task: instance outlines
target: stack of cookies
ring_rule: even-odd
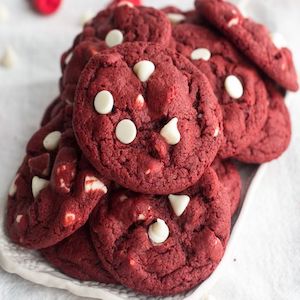
[[[283,45],[278,45],[278,35],[272,36],[265,27],[243,17],[236,7],[222,0],[197,0],[195,11],[183,12],[173,6],[161,10],[133,5],[129,2],[114,3],[88,23],[76,38],[72,47],[62,55],[62,77],[60,81],[60,94],[45,112],[41,127],[28,142],[25,158],[9,190],[6,224],[7,233],[12,241],[27,248],[39,250],[48,262],[62,272],[77,279],[122,285],[142,294],[166,296],[186,292],[202,282],[212,273],[222,259],[231,230],[231,219],[239,205],[241,190],[241,179],[233,161],[249,164],[260,164],[277,158],[287,149],[291,135],[290,117],[284,102],[285,90],[297,91],[298,87],[291,52]]]

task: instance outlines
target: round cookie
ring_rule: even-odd
[[[179,24],[173,28],[173,37],[176,42],[175,47],[177,51],[192,61],[196,67],[206,75],[211,84],[223,111],[224,136],[224,140],[219,152],[219,156],[223,158],[233,157],[253,142],[266,121],[268,109],[268,104],[267,93],[264,82],[256,70],[248,63],[246,59],[240,56],[231,44],[218,34],[211,29],[201,25],[185,24]]]
[[[12,241],[22,246],[34,249],[38,249],[52,246],[70,235],[83,225],[87,220],[91,211],[107,191],[105,184],[107,181],[102,180],[82,155],[77,145],[71,125],[71,119],[72,113],[66,108],[47,124],[36,132],[27,145],[27,154],[10,188],[7,207],[6,230]]]
[[[240,152],[236,157],[239,161],[254,164],[259,164],[271,161],[277,158],[287,149],[291,139],[291,122],[289,113],[284,101],[283,93],[275,86],[273,82],[268,82],[267,86],[269,97],[270,106],[269,107],[268,118],[263,129],[259,133],[254,143],[253,143],[245,149]]]
[[[224,253],[230,230],[231,217],[230,212],[230,204],[220,186],[216,173],[210,167],[196,185],[179,195],[157,196],[135,194],[127,190],[121,190],[108,195],[107,201],[101,203],[94,211],[90,220],[92,237],[98,255],[106,269],[123,285],[143,294],[159,296],[166,296],[188,291],[203,281],[212,273],[219,263]]]
[[[62,99],[68,102],[73,102],[76,87],[81,71],[90,58],[96,53],[123,43],[128,42],[138,41],[158,43],[166,47],[169,44],[171,36],[171,25],[164,13],[153,8],[147,7],[132,7],[126,5],[109,8],[102,11],[90,22],[86,24],[82,32],[75,40],[72,49],[63,54],[61,63],[63,72],[62,85]]]
[[[241,198],[242,184],[241,178],[238,170],[234,164],[227,160],[226,161],[218,159],[217,159],[213,162],[212,167],[216,172],[221,183],[224,189],[230,200],[231,204],[231,215],[233,216],[237,210],[239,206]]]
[[[99,172],[123,186],[134,191],[149,194],[166,194],[181,191],[194,184],[202,175],[204,171],[211,163],[215,157],[222,140],[222,120],[220,108],[208,82],[205,76],[200,72],[186,59],[170,49],[162,49],[158,44],[138,43],[127,43],[105,53],[94,56],[89,62],[82,74],[77,88],[73,126],[79,144],[85,155]]]
[[[298,89],[297,77],[291,51],[285,47],[281,48],[277,48],[273,42],[270,34],[265,26],[259,24],[248,18],[244,18],[236,6],[223,0],[197,0],[196,4],[199,14],[229,38],[241,51],[245,55],[259,67],[263,71],[280,85],[285,88],[292,91],[297,91]]]
[[[61,79],[61,99],[67,103],[74,103],[75,93],[76,87],[81,73],[87,63],[91,57],[97,53],[102,51],[108,49],[104,41],[100,41],[94,38],[89,39],[91,40],[82,41],[69,53],[70,57],[68,62],[63,70],[63,75]]]
[[[132,42],[137,41],[158,43],[162,45],[167,46],[171,37],[171,24],[162,11],[150,7],[136,6],[132,7],[125,5],[110,9],[110,8],[98,13],[92,20],[92,21],[85,26],[80,40],[90,39],[92,37],[102,41],[105,41],[110,48],[108,36],[111,32],[111,30],[119,30],[122,34],[123,39],[118,41],[123,42]]]
[[[48,248],[42,249],[40,251],[44,258],[53,266],[68,276],[84,281],[95,281],[108,284],[112,283],[116,283],[116,281],[103,267],[101,262],[100,262],[92,242],[89,231],[89,226],[85,225],[70,236],[57,244]]]

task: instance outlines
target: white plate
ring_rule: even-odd
[[[16,274],[32,282],[49,287],[53,287],[66,290],[76,295],[86,297],[109,300],[141,299],[160,299],[158,298],[148,297],[139,295],[121,286],[99,284],[88,282],[81,282],[66,276],[54,269],[45,262],[38,252],[19,247],[9,241],[5,234],[3,224],[5,212],[5,207],[0,207],[0,264],[7,272]],[[258,168],[249,166],[240,168],[243,179],[243,190],[242,199],[239,211],[234,219],[231,236],[224,256],[220,264],[210,277],[197,287],[188,293],[164,299],[187,299],[185,300],[199,299],[207,293],[215,285],[218,278],[222,275],[223,271],[226,267],[227,262],[233,258],[233,250],[235,247],[235,239],[242,227],[243,221],[247,216],[247,209],[258,184],[265,170],[265,165]],[[3,205],[5,205],[5,201],[2,201]]]

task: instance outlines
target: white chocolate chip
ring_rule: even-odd
[[[143,214],[139,214],[137,219],[141,221],[146,219],[145,215]]]
[[[155,70],[155,66],[152,61],[144,60],[135,64],[133,70],[134,72],[140,80],[141,82],[145,82],[148,80]]]
[[[204,48],[197,48],[199,49],[195,49],[191,54],[191,59],[194,60],[201,60],[199,59],[206,61],[208,61],[211,57],[211,53],[208,49]]]
[[[121,198],[119,198],[122,203],[124,201],[129,198],[124,194],[119,197]]]
[[[68,63],[69,65],[70,60],[71,61],[73,54],[73,52],[71,52],[66,56],[65,61],[66,66]],[[66,99],[67,104],[69,101],[71,104],[71,101],[67,100]]]
[[[10,186],[8,194],[11,198],[12,197],[16,194],[17,190],[16,181],[18,179],[19,175],[18,173],[13,180]]]
[[[134,6],[134,4],[132,2],[128,1],[122,1],[118,3],[117,6],[118,7],[123,6],[127,6],[133,8]]]
[[[66,165],[62,165],[58,167],[56,172],[58,173],[56,174],[61,174],[63,172],[67,170],[67,166]]]
[[[62,178],[60,178],[59,182],[59,186],[64,192],[69,193],[70,191],[70,187],[67,186],[64,179]]]
[[[238,99],[242,97],[244,92],[242,83],[241,82],[237,77],[233,75],[229,75],[225,80],[225,88],[230,97],[231,97],[234,99]]]
[[[138,109],[142,109],[144,105],[145,100],[144,99],[143,95],[139,94],[136,99],[135,102],[135,107]]]
[[[137,134],[137,130],[135,125],[132,121],[128,119],[123,119],[125,120],[120,121],[117,126],[116,129],[116,136],[119,141],[124,144],[128,144],[132,143],[135,139]]]
[[[184,212],[190,201],[190,197],[186,195],[176,195],[170,194],[168,197],[169,200],[174,212],[178,217],[182,215]]]
[[[74,213],[68,212],[65,215],[64,221],[64,225],[67,226],[68,226],[74,223],[75,219],[76,219],[76,215]]]
[[[115,29],[110,31],[109,31],[107,35],[106,36],[105,40],[106,44],[109,48],[111,48],[118,45],[122,44],[124,39],[123,33],[119,30]]]
[[[14,49],[10,46],[8,46],[5,50],[5,51],[1,59],[1,65],[6,68],[10,68],[14,67],[15,64],[17,59],[17,56]]]
[[[82,26],[86,24],[87,22],[91,21],[94,16],[94,15],[93,11],[89,10],[87,10],[87,11],[83,13],[80,19],[80,23]]]
[[[105,194],[107,193],[107,188],[104,184],[104,183],[99,180],[99,179],[94,176],[86,176],[85,179],[84,186],[85,192],[97,191],[101,191],[100,190]]]
[[[181,136],[177,126],[178,122],[178,117],[177,119],[176,117],[172,119],[161,129],[160,134],[166,141],[169,145],[175,145],[180,142]]]
[[[44,189],[49,185],[49,181],[38,177],[36,176],[34,176],[32,180],[32,194],[35,199],[43,189]]]
[[[234,26],[238,25],[239,21],[239,18],[237,17],[232,18],[228,23],[227,26],[230,28]]]
[[[186,18],[183,14],[177,13],[168,13],[167,16],[170,22],[174,24],[177,24],[183,22]]]
[[[214,133],[213,137],[217,137],[218,136],[220,131],[219,127],[217,127],[214,132]]]
[[[135,266],[136,264],[135,260],[131,259],[130,258],[129,263],[131,266]]]
[[[20,223],[22,218],[23,218],[23,215],[17,215],[16,220],[15,219],[16,223],[20,224],[18,223]]]
[[[167,225],[163,220],[159,219],[157,219],[157,221],[149,226],[148,233],[148,235],[151,241],[156,244],[160,244],[164,242],[168,239],[169,235],[169,229]]]
[[[111,112],[113,108],[114,103],[114,99],[112,95],[109,91],[103,90],[97,94],[94,100],[94,106],[96,111],[100,114],[107,114]]]
[[[287,47],[287,43],[285,39],[282,34],[281,34],[277,32],[273,32],[272,34],[271,32],[271,38],[275,46],[279,49]]]
[[[61,132],[57,131],[54,131],[50,133],[44,138],[43,143],[44,148],[49,151],[53,151],[57,149],[59,143],[61,138]]]
[[[4,22],[8,21],[10,15],[8,10],[7,7],[2,4],[0,4],[0,23],[4,23]]]

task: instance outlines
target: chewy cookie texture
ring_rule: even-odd
[[[298,84],[290,50],[274,43],[267,28],[251,19],[244,18],[237,8],[228,2],[217,0],[197,0],[193,11],[184,12],[173,6],[161,9],[147,8],[129,1],[115,1],[88,22],[61,59],[62,76],[59,82],[60,94],[45,111],[40,128],[30,139],[26,148],[26,155],[9,190],[6,220],[7,234],[13,242],[26,248],[38,250],[52,266],[67,275],[79,280],[122,285],[144,295],[165,296],[186,292],[200,284],[212,274],[223,257],[230,234],[232,217],[240,207],[242,183],[235,161],[241,164],[261,164],[277,158],[288,148],[291,135],[291,124],[288,110],[284,101],[286,90],[297,91]]]

